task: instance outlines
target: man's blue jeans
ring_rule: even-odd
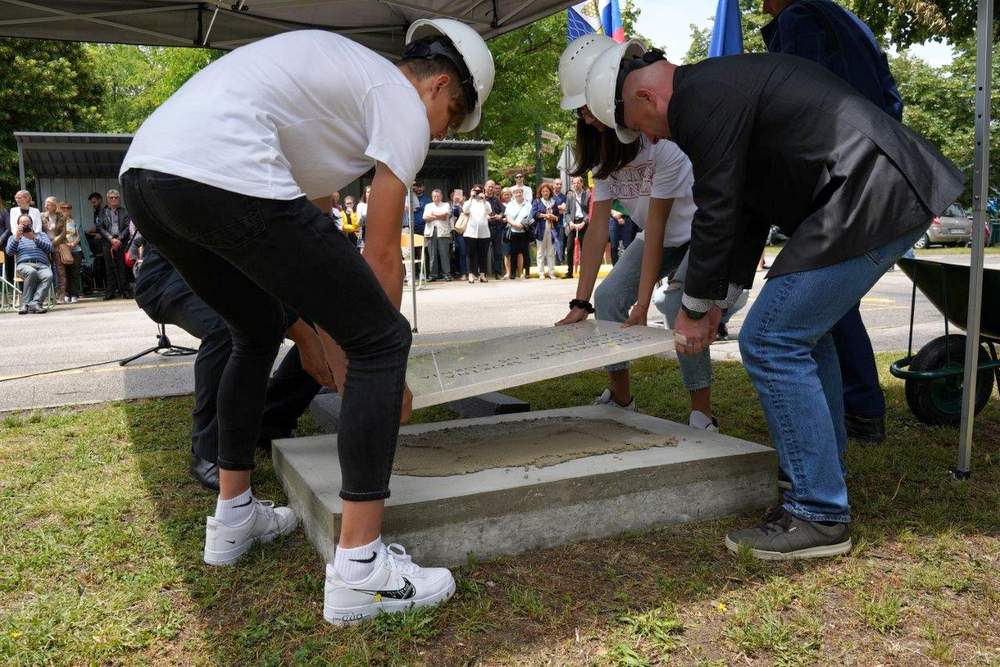
[[[850,522],[843,456],[847,445],[840,369],[831,329],[868,291],[925,230],[923,226],[861,256],[823,268],[769,278],[742,325],[739,343],[743,361],[760,398],[782,469],[792,481],[792,489],[784,494],[784,508],[798,517],[810,521]]]

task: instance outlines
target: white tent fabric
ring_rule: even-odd
[[[195,2],[172,0],[0,0],[0,36],[170,46],[207,46],[228,49],[280,32],[305,28],[319,28],[341,33],[389,57],[398,56],[402,49],[406,28],[417,18],[450,17],[471,25],[487,39],[522,26],[549,15],[572,4],[572,0],[280,0],[252,0]]]

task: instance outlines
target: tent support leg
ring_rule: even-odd
[[[989,192],[989,174],[991,98],[993,0],[979,0],[976,36],[977,44],[977,67],[973,199],[974,212],[971,257],[966,347],[959,449],[956,467],[952,472],[957,479],[967,479],[971,473],[971,453],[974,428],[976,383],[978,375],[978,359],[980,348],[980,337],[985,234],[984,229],[988,218],[986,208]]]

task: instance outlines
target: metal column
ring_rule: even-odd
[[[952,474],[959,478],[967,478],[971,473],[971,454],[974,429],[976,383],[978,374],[979,340],[981,317],[985,235],[984,228],[988,218],[986,209],[989,193],[990,120],[991,116],[993,0],[979,0],[976,36],[977,42],[977,68],[975,137],[973,184],[973,226],[967,328],[960,437],[957,465]]]
[[[18,164],[19,168],[20,190],[27,190],[25,167],[24,160],[24,149],[20,139],[17,139]]]
[[[411,201],[412,193],[410,187],[407,187],[406,194],[406,199],[404,208],[409,231],[410,251],[410,283],[412,298],[412,309],[413,313],[412,332],[417,334],[417,277],[415,267],[415,257],[416,251],[413,227],[413,220],[411,208]],[[422,268],[423,266],[423,257],[422,259]]]

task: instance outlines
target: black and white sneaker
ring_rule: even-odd
[[[356,583],[347,583],[335,570],[333,564],[327,564],[324,601],[324,619],[334,625],[345,625],[359,622],[376,616],[381,613],[399,613],[415,607],[436,605],[450,598],[455,591],[455,580],[447,568],[423,568],[414,563],[403,547],[397,544],[383,545],[376,557],[374,568],[368,578]]]
[[[636,411],[636,406],[635,397],[633,396],[627,405],[620,405],[614,400],[610,389],[606,388],[599,397],[594,400],[592,404],[595,405],[607,405],[628,411]]]
[[[754,557],[764,560],[789,560],[836,556],[848,553],[852,546],[848,523],[838,523],[831,525],[803,520],[793,515],[780,506],[768,514],[760,526],[730,532],[725,539],[725,545],[733,554],[738,553],[740,545],[747,545]]]

